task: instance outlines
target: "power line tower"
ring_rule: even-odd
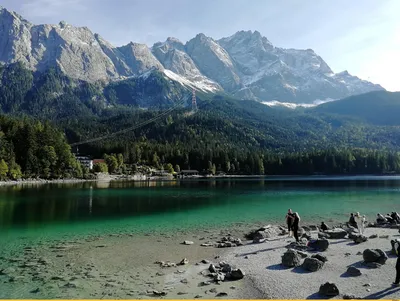
[[[195,89],[193,89],[192,92],[192,112],[193,112],[197,111],[197,107],[196,96]]]

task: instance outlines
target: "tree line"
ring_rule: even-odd
[[[45,179],[66,178],[83,178],[87,172],[75,158],[68,143],[63,133],[47,122],[44,123],[27,118],[18,118],[0,115],[0,180],[5,180],[9,179],[16,180],[23,178],[41,178]]]

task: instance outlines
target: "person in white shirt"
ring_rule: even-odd
[[[359,212],[357,212],[354,217],[358,227],[359,231],[359,232],[362,236],[364,233],[364,217],[361,216]]]

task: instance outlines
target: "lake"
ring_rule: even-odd
[[[8,245],[23,240],[41,241],[66,237],[120,232],[143,233],[154,231],[164,231],[187,230],[211,227],[224,227],[234,223],[284,223],[284,217],[289,207],[300,213],[302,222],[318,224],[323,220],[329,224],[347,221],[350,212],[359,212],[366,215],[368,220],[374,220],[377,212],[385,214],[395,210],[400,212],[400,176],[360,176],[358,177],[281,177],[191,180],[148,182],[89,182],[69,184],[21,185],[0,187],[0,241],[7,241]]]

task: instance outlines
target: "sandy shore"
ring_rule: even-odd
[[[367,228],[366,235],[378,234],[378,237],[356,245],[349,239],[330,240],[329,249],[322,253],[329,259],[318,272],[306,272],[300,268],[284,268],[281,264],[281,258],[292,238],[279,236],[257,244],[243,240],[244,245],[231,248],[204,247],[200,245],[209,241],[219,241],[221,237],[229,235],[242,238],[251,229],[246,224],[224,230],[200,230],[195,233],[183,232],[171,234],[150,233],[141,237],[129,233],[87,237],[70,241],[51,241],[33,246],[22,243],[20,249],[10,254],[0,254],[0,298],[31,299],[158,299],[213,299],[217,298],[234,299],[240,298],[253,299],[265,298],[272,299],[308,299],[322,298],[317,293],[320,285],[328,281],[333,282],[338,286],[340,293],[336,298],[341,299],[345,293],[361,298],[376,299],[394,299],[400,297],[400,288],[392,288],[390,284],[394,281],[395,271],[395,258],[391,255],[384,266],[376,269],[369,269],[362,265],[363,256],[358,254],[368,248],[378,248],[390,252],[390,239],[399,237],[398,229]],[[246,275],[240,280],[215,283],[207,276],[210,263],[217,265],[221,260],[243,270]],[[345,273],[349,265],[354,265],[362,271],[362,275],[357,277],[346,277]],[[186,257],[188,264],[169,267],[161,267],[158,261],[178,263]],[[191,245],[182,244],[183,240],[193,241]],[[378,238],[382,235],[388,235],[388,238]]]

